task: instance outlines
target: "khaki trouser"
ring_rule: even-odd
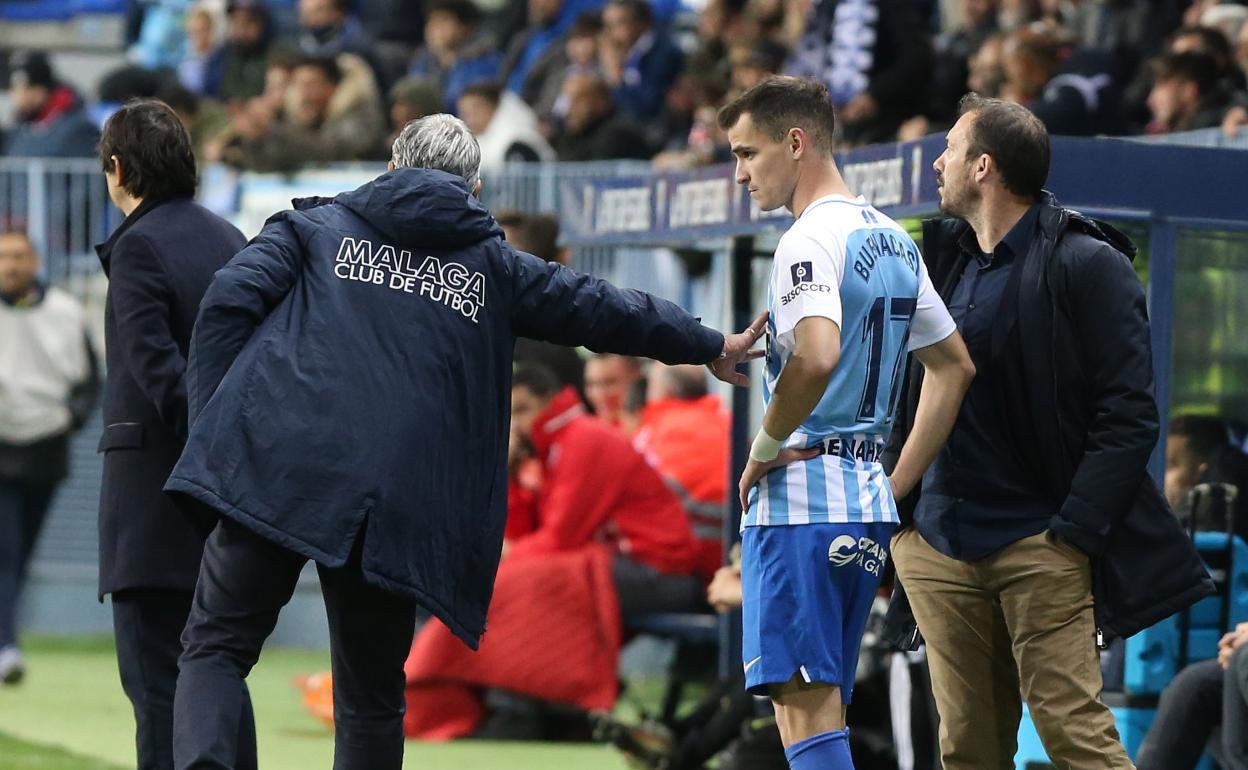
[[[896,533],[892,543],[894,561],[927,647],[933,689],[940,718],[940,746],[944,770],[1013,770],[1021,708],[1020,689],[1051,761],[1058,770],[1134,770],[1121,744],[1112,713],[1098,700],[1102,681],[1095,641],[1089,558],[1048,531],[1017,542],[982,560],[965,563],[935,551],[912,527]]]

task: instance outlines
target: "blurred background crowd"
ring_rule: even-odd
[[[1217,126],[1234,135],[1248,120],[1248,5],[1206,0],[553,0],[127,0],[125,63],[100,73],[90,94],[70,88],[47,51],[7,50],[0,59],[10,104],[0,144],[10,156],[92,156],[96,128],[115,106],[134,96],[158,96],[176,108],[192,132],[201,162],[219,162],[250,171],[290,171],[316,163],[385,160],[393,137],[406,121],[445,110],[461,116],[480,138],[486,175],[504,161],[643,159],[662,169],[690,168],[731,158],[713,117],[722,104],[770,73],[785,72],[826,80],[839,108],[838,140],[845,147],[921,136],[950,126],[960,97],[969,90],[1024,103],[1057,135],[1117,135],[1172,132]]]

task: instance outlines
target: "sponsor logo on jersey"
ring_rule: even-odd
[[[873,539],[866,537],[857,538],[851,535],[839,535],[829,545],[828,557],[830,565],[835,568],[856,565],[875,577],[880,577],[888,558],[888,551]]]
[[[824,284],[806,283],[797,283],[791,291],[781,297],[780,301],[782,305],[786,305],[796,299],[800,294],[807,293],[832,293],[833,287]]]
[[[809,281],[813,275],[813,263],[810,261],[803,261],[791,265],[791,282],[794,287]]]

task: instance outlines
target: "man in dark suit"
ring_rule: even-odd
[[[162,102],[146,100],[127,103],[106,124],[99,151],[111,199],[127,217],[110,238],[96,248],[109,281],[106,311],[107,374],[104,407],[105,428],[98,449],[105,453],[100,509],[100,595],[111,594],[120,678],[135,711],[138,767],[142,770],[172,769],[172,708],[182,631],[188,616],[206,535],[216,523],[213,515],[179,508],[161,490],[188,436],[186,364],[191,333],[201,299],[214,273],[246,244],[238,229],[194,203],[196,169],[189,138],[174,112]],[[249,699],[240,722],[240,767],[255,767],[255,739]]]

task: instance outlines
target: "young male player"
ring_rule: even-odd
[[[848,189],[833,159],[834,112],[826,87],[816,81],[774,76],[744,93],[718,113],[737,163],[736,177],[763,211],[786,207],[797,218],[776,249],[768,296],[770,314],[764,394],[767,410],[739,485],[743,509],[744,665],[748,689],[772,697],[787,758],[793,770],[846,770],[852,767],[845,722],[845,704],[850,703],[861,635],[888,556],[889,540],[899,520],[893,494],[902,496],[917,483],[947,437],[975,370],[951,317],[931,285],[917,247],[903,229]],[[907,351],[913,351],[926,369],[917,422],[889,479],[878,458],[889,431]]]

